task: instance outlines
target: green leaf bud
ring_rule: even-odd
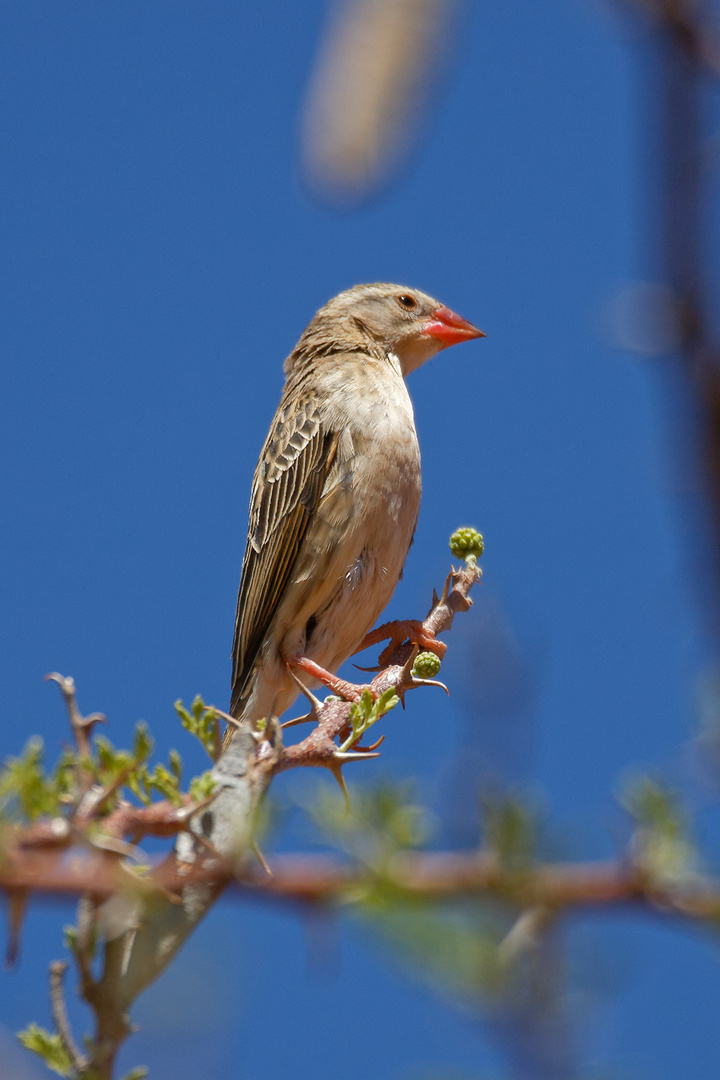
[[[23,1046],[41,1057],[49,1069],[64,1077],[73,1077],[75,1073],[72,1063],[59,1035],[48,1031],[35,1023],[31,1023],[24,1031],[18,1032],[17,1037]]]
[[[199,802],[212,794],[216,787],[216,782],[212,776],[211,772],[208,771],[192,779],[190,784],[189,793],[194,802]]]

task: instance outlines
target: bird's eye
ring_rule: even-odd
[[[405,309],[410,310],[416,308],[417,302],[414,297],[406,294],[402,294],[396,297],[399,304]]]

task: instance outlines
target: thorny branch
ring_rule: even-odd
[[[329,856],[279,855],[271,860],[272,876],[251,865],[237,877],[228,864],[219,871],[217,864],[196,866],[187,874],[179,873],[171,860],[164,860],[154,869],[154,883],[170,898],[178,898],[189,882],[197,886],[222,879],[239,895],[250,898],[270,898],[293,904],[326,905],[345,902],[347,895],[359,896],[379,885],[390,886],[406,899],[449,902],[471,897],[498,897],[525,909],[540,908],[554,912],[593,909],[601,910],[622,906],[642,910],[650,909],[659,916],[713,922],[720,920],[720,880],[695,874],[686,883],[670,885],[657,880],[640,866],[624,859],[582,863],[542,863],[518,872],[506,867],[494,852],[474,852],[402,852],[393,857],[380,872]],[[35,874],[16,865],[12,870],[0,869],[0,888],[9,892],[21,887],[56,897],[84,894],[97,904],[116,894],[120,882],[110,863],[98,859],[93,866],[66,865],[48,857],[38,863]]]
[[[338,738],[342,744],[350,732],[350,703],[333,697],[321,704],[309,694],[311,710],[306,719],[316,721],[316,726],[306,739],[281,751],[272,765],[273,774],[299,766],[319,766],[327,768],[337,775],[344,764],[377,755],[356,745],[354,751],[342,753],[336,742]],[[450,629],[456,613],[468,610],[472,602],[468,595],[473,585],[480,580],[480,571],[472,564],[449,574],[440,599],[434,594],[432,607],[422,625],[424,632],[434,637]],[[368,687],[376,700],[386,691],[393,690],[403,701],[406,691],[425,685],[443,685],[413,677],[412,670],[417,648],[407,643],[396,648],[389,658],[388,666],[378,673]]]
[[[140,807],[119,796],[131,773],[128,768],[102,786],[94,774],[90,731],[103,718],[98,713],[84,718],[77,704],[73,680],[53,673],[63,695],[77,749],[75,764],[78,796],[67,815],[38,821],[26,827],[6,823],[0,834],[4,857],[0,866],[0,887],[8,894],[13,920],[13,939],[17,937],[26,900],[31,893],[80,894],[77,929],[70,943],[79,971],[81,995],[95,1015],[95,1034],[85,1055],[80,1052],[70,1030],[62,992],[65,965],[55,962],[50,969],[52,1011],[59,1038],[78,1077],[110,1080],[117,1051],[131,1029],[128,1010],[139,993],[165,969],[186,938],[232,880],[265,895],[281,895],[268,889],[268,874],[247,866],[247,852],[255,850],[252,834],[255,812],[273,776],[296,766],[319,765],[331,769],[344,788],[340,769],[348,762],[378,756],[370,748],[344,752],[336,740],[361,742],[352,732],[351,703],[331,696],[323,703],[311,696],[314,731],[299,744],[284,749],[278,720],[270,717],[261,732],[241,726],[212,770],[217,789],[207,798],[196,802],[186,795],[177,806],[167,799]],[[449,629],[456,613],[470,608],[469,592],[481,575],[472,558],[460,571],[452,571],[422,626],[430,637]],[[434,682],[412,675],[417,646],[405,642],[393,649],[387,666],[370,683],[370,694],[376,701],[390,690],[402,698],[408,690]],[[147,873],[138,873],[138,844],[148,835],[176,837],[175,850]],[[95,974],[95,938],[102,939],[103,957],[100,972]]]

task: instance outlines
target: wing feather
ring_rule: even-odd
[[[301,400],[282,402],[271,427],[256,470],[252,490],[248,536],[238,596],[232,658],[233,663],[231,711],[234,715],[241,702],[259,652],[268,634],[335,456],[339,435],[323,428],[316,396],[307,391]]]

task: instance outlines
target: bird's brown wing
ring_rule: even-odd
[[[300,397],[282,401],[272,424],[255,473],[251,497],[249,528],[238,597],[232,657],[232,691],[230,712],[234,715],[240,706],[247,683],[289,580],[298,553],[336,453],[338,434],[323,427],[316,397],[310,390]]]

